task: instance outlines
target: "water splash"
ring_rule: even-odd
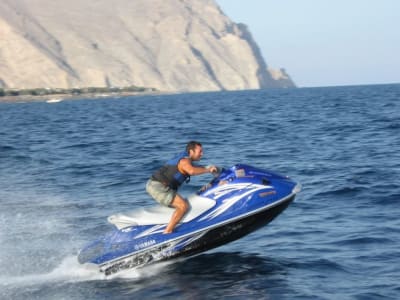
[[[55,269],[49,272],[45,273],[28,274],[20,276],[14,276],[0,277],[0,285],[9,286],[19,287],[37,285],[52,283],[67,282],[89,281],[94,280],[103,280],[105,276],[98,272],[98,270],[87,265],[80,265],[77,261],[76,256],[69,256],[64,259]]]
[[[19,288],[31,286],[39,286],[44,284],[69,283],[96,281],[124,280],[133,281],[140,280],[154,276],[167,266],[174,262],[166,262],[153,265],[138,269],[125,270],[111,276],[105,276],[105,274],[100,272],[97,266],[88,264],[82,265],[78,263],[76,256],[72,256],[65,257],[58,266],[49,272],[45,273],[28,274],[20,276],[11,276],[0,277],[0,287],[8,287]]]

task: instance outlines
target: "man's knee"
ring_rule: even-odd
[[[180,211],[185,212],[188,210],[189,206],[187,202],[181,197],[177,195],[175,203],[175,207],[180,210]]]
[[[185,213],[189,208],[189,207],[188,203],[184,200],[183,201],[183,209]]]

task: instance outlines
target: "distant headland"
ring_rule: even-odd
[[[272,68],[266,63],[256,42],[245,24],[235,23],[223,12],[214,0],[167,1],[163,0],[121,0],[117,1],[103,0],[37,0],[33,1],[17,0],[1,0],[0,5],[0,33],[2,37],[0,48],[0,86],[5,94],[16,94],[20,97],[24,94],[37,97],[46,93],[46,86],[52,91],[52,96],[60,88],[60,94],[71,95],[83,92],[73,87],[106,87],[100,93],[108,93],[111,87],[137,86],[150,87],[166,93],[240,90],[296,87],[284,68]]]

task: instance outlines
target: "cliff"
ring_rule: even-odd
[[[156,88],[161,91],[202,91],[252,89],[276,87],[293,87],[294,83],[285,72],[270,69],[265,62],[254,40],[245,25],[233,23],[220,9],[214,0],[76,0],[1,0],[0,5],[0,87],[24,89],[41,87],[66,88],[96,86],[139,86]]]

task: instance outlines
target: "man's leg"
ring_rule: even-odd
[[[188,203],[178,194],[176,194],[171,204],[170,205],[175,208],[175,212],[172,215],[171,219],[164,232],[165,233],[172,233],[175,227],[183,217],[187,211],[188,209]]]

